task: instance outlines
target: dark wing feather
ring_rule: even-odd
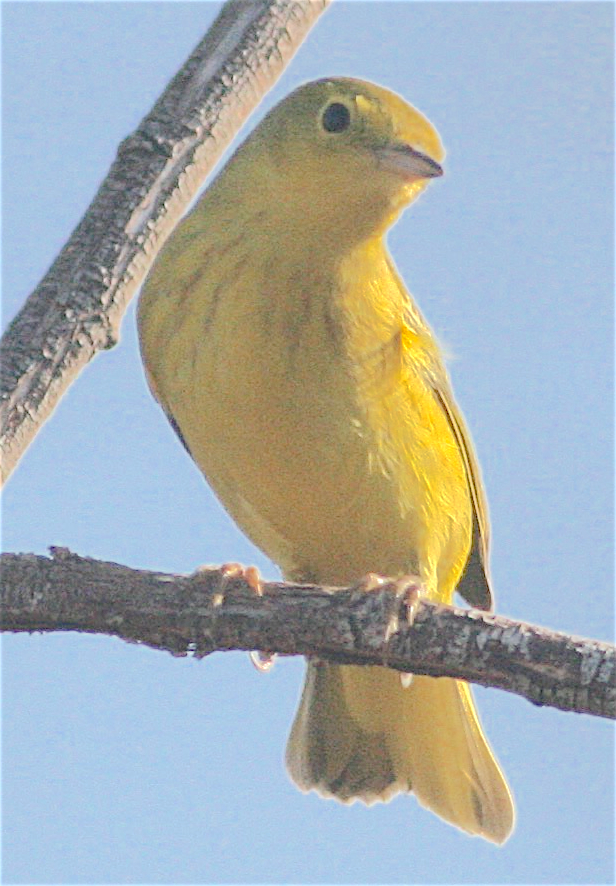
[[[159,392],[152,374],[144,363],[144,371],[148,385],[155,399],[161,407],[170,424],[182,445],[192,459],[192,454],[178,424],[167,406]]]
[[[448,387],[434,386],[435,394],[447,417],[463,458],[473,506],[473,525],[471,550],[465,569],[456,589],[471,606],[490,611],[493,607],[493,596],[490,585],[489,566],[489,539],[490,533],[487,503],[483,489],[480,470],[468,432],[464,425],[463,418]]]

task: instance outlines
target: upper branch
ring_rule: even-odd
[[[0,556],[2,631],[45,631],[72,630],[116,636],[182,655],[191,652],[200,657],[221,650],[253,650],[314,656],[338,663],[388,666],[400,671],[435,676],[450,676],[516,693],[537,704],[616,719],[616,649],[607,643],[571,636],[476,610],[466,610],[421,601],[410,624],[406,601],[388,585],[372,592],[356,588],[339,589],[281,583],[264,583],[261,598],[241,579],[228,580],[215,568],[202,570],[189,577],[133,570],[119,565],[79,557],[63,549],[52,549],[53,557],[6,554]]]
[[[97,351],[115,345],[124,311],[170,231],[243,121],[273,84],[330,0],[228,0],[210,29],[134,133],[121,142],[116,159],[92,203],[53,265],[10,325],[0,345],[0,446],[2,450],[1,484],[7,478],[67,387]]]

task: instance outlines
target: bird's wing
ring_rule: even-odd
[[[490,533],[488,507],[483,489],[480,470],[470,437],[459,409],[456,404],[448,382],[445,376],[444,382],[433,384],[434,393],[447,417],[463,458],[473,506],[473,523],[471,551],[462,576],[456,589],[470,605],[485,610],[491,610],[493,606],[493,596],[490,585],[489,564],[489,547]]]
[[[155,399],[161,407],[171,426],[188,455],[192,458],[192,454],[177,422],[156,384],[154,377],[147,367],[144,362],[144,371],[147,383]]]
[[[464,462],[473,508],[473,524],[471,549],[464,572],[456,589],[470,605],[485,610],[493,609],[493,596],[490,583],[489,558],[490,529],[487,501],[484,493],[480,469],[469,433],[454,397],[446,370],[436,349],[431,349],[426,355],[426,372],[435,397],[446,416]],[[390,261],[390,268],[398,286],[404,291],[408,298],[407,317],[408,326],[412,331],[433,338],[429,326],[416,305],[411,299],[394,265]]]

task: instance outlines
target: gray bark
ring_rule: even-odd
[[[0,446],[2,453],[0,484],[7,479],[44,421],[49,417],[65,390],[97,352],[117,344],[122,316],[167,236],[242,123],[275,81],[330,0],[228,0],[208,32],[135,132],[123,141],[112,166],[90,206],[53,265],[8,328],[0,344]]]
[[[263,583],[261,597],[241,578],[228,579],[216,568],[201,570],[191,576],[154,573],[80,557],[64,549],[54,548],[51,558],[26,554],[0,556],[2,631],[77,631],[110,635],[180,655],[204,656],[221,650],[258,650],[280,654],[313,656],[333,662],[363,665],[384,665],[403,672],[454,677],[515,693],[538,705],[616,719],[616,648],[607,643],[571,636],[481,611],[442,606],[417,598],[419,584],[410,579],[404,586],[393,582],[370,592],[361,587],[338,589],[282,583]],[[415,616],[409,619],[409,602]]]

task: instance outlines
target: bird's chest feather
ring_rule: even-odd
[[[178,398],[192,409],[178,419],[192,454],[234,519],[287,573],[332,582],[350,581],[369,569],[390,572],[420,569],[423,561],[432,570],[439,553],[430,553],[429,524],[434,510],[454,508],[460,467],[439,435],[446,432],[422,377],[421,361],[408,354],[410,343],[398,309],[376,267],[368,274],[355,262],[348,271],[327,277],[316,265],[296,266],[285,276],[266,266],[260,276],[241,266],[223,295],[192,327],[201,331],[189,346],[191,371],[181,384],[191,386],[191,396]]]

